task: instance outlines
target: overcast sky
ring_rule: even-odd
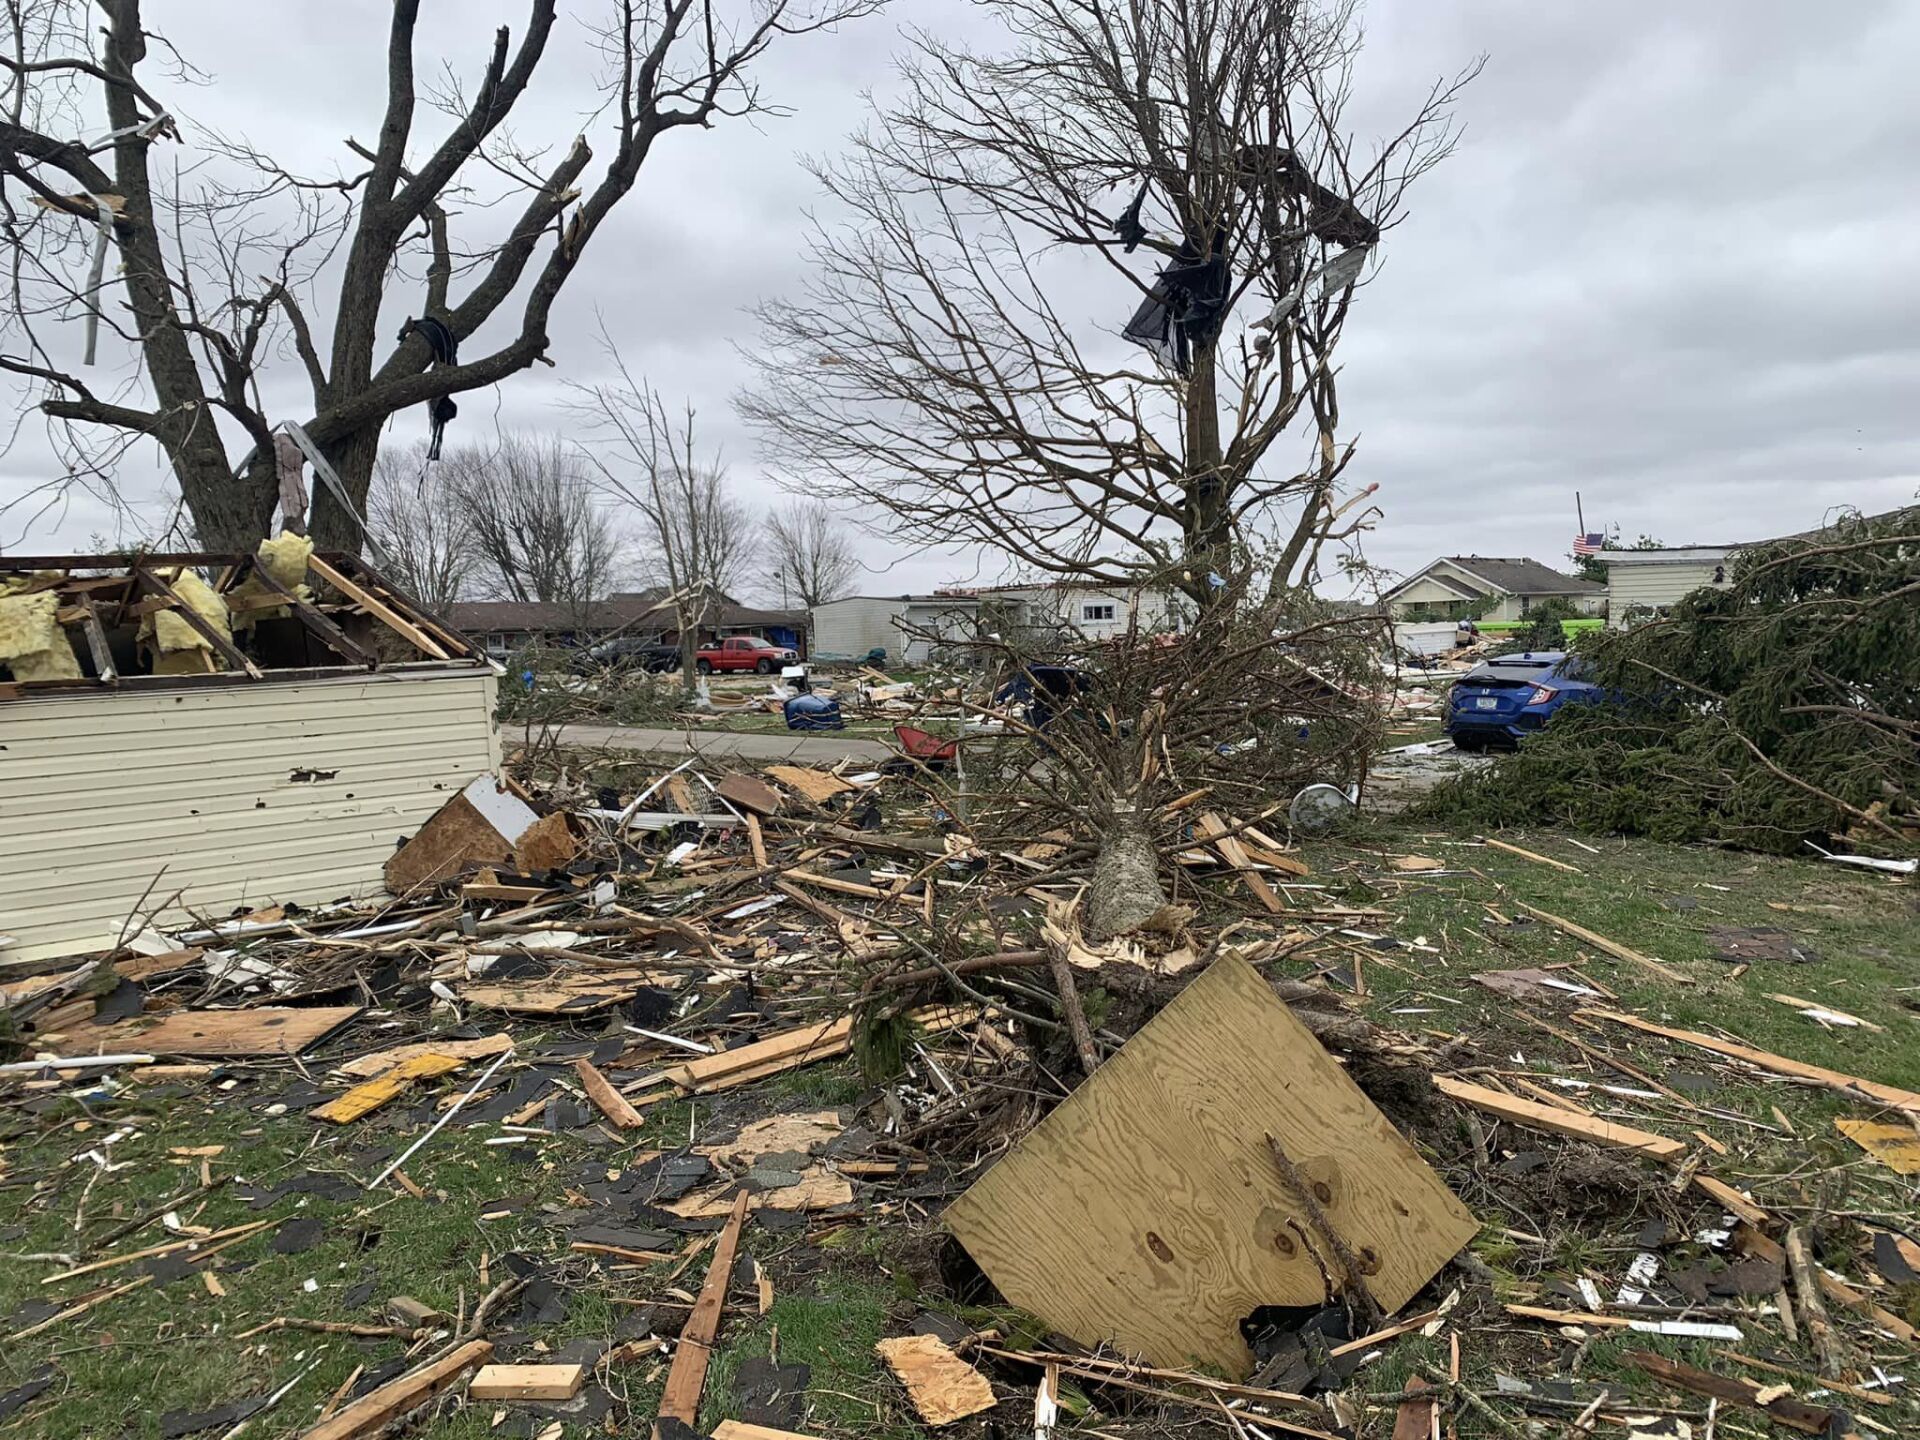
[[[1872,511],[1911,501],[1919,488],[1920,192],[1910,176],[1920,137],[1910,66],[1920,51],[1920,6],[1872,0],[1825,8],[1774,0],[1698,0],[1686,6],[1546,6],[1534,0],[1372,0],[1354,114],[1362,130],[1403,117],[1437,75],[1489,57],[1462,103],[1459,152],[1417,186],[1344,335],[1341,415],[1360,447],[1348,481],[1377,484],[1384,517],[1365,547],[1371,561],[1403,573],[1440,554],[1528,556],[1565,568],[1580,491],[1588,525],[1680,543],[1755,539],[1809,527],[1842,505]],[[861,90],[887,89],[903,23],[961,36],[989,33],[966,0],[897,0],[887,16],[776,50],[759,70],[766,96],[792,115],[671,135],[563,295],[551,328],[555,362],[460,400],[459,437],[480,438],[494,426],[567,428],[561,383],[600,375],[596,316],[616,335],[632,367],[694,404],[748,499],[773,504],[770,464],[729,408],[755,331],[747,306],[794,290],[802,276],[804,213],[817,195],[797,156],[833,154],[862,116]],[[269,5],[232,0],[147,0],[147,19],[215,82],[163,92],[180,112],[316,172],[344,163],[340,141],[378,128],[386,7],[371,0]],[[0,521],[0,543],[13,550],[83,547],[98,532],[130,541],[165,512],[170,480],[151,454],[139,454],[120,476],[142,519],[129,526],[83,495],[24,528],[18,510]],[[522,139],[564,145],[576,129],[593,66],[580,22],[597,0],[570,0],[533,98],[514,114]],[[426,0],[420,70],[438,55],[473,77],[499,22],[520,29],[522,5],[489,0]],[[896,593],[990,573],[963,557],[906,554],[866,539],[862,592]],[[53,455],[31,422],[0,464],[0,490],[47,477]],[[424,432],[424,417],[406,413],[388,431],[401,444]],[[268,396],[300,408],[297,377]]]

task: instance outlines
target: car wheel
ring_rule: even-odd
[[[762,658],[755,663],[755,670],[757,674],[766,675],[772,673],[774,667],[771,660]]]
[[[1456,749],[1468,753],[1476,753],[1486,748],[1486,742],[1484,737],[1465,734],[1455,734],[1452,738]]]
[[[705,659],[700,659],[696,661],[696,669],[699,674],[704,675],[712,674],[713,667],[711,662]]]

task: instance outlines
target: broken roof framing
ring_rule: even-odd
[[[77,677],[0,681],[0,701],[57,693],[301,680],[379,670],[486,666],[482,649],[445,621],[419,607],[366,561],[344,552],[304,553],[292,584],[257,552],[170,552],[108,555],[0,555],[0,593],[8,598],[49,592],[58,597],[54,620],[77,654]],[[207,659],[204,673],[152,673],[137,669],[145,637],[126,634],[128,626],[162,613],[175,617],[196,636]],[[180,593],[183,572],[206,571],[208,587],[252,641],[254,654],[237,644],[232,630],[213,622]],[[302,593],[311,579],[340,598],[326,602]],[[254,622],[258,615],[292,622],[276,628]]]

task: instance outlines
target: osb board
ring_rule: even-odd
[[[1245,961],[1225,955],[1191,984],[947,1210],[947,1224],[1010,1301],[1087,1346],[1110,1343],[1159,1367],[1210,1365],[1241,1379],[1254,1365],[1237,1323],[1259,1305],[1315,1305],[1326,1297],[1322,1277],[1287,1222],[1305,1225],[1283,1184],[1265,1137],[1274,1135],[1317,1190],[1328,1218],[1364,1262],[1378,1265],[1368,1285],[1389,1313],[1400,1308],[1476,1233],[1478,1223]]]
[[[386,889],[396,895],[404,895],[420,887],[444,882],[481,865],[507,865],[513,861],[512,844],[473,806],[464,793],[453,797],[386,861],[383,873]]]
[[[994,1407],[997,1402],[991,1386],[984,1376],[934,1335],[915,1335],[878,1341],[875,1349],[908,1393],[916,1412],[927,1425],[943,1426]]]
[[[149,1024],[145,1019],[101,1026],[75,1027],[66,1032],[68,1044],[78,1050],[101,1053],[124,1052],[220,1057],[266,1056],[303,1051],[361,1012],[359,1006],[299,1008],[264,1007],[225,1011],[180,1011]]]

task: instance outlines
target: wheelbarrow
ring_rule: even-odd
[[[909,759],[932,769],[942,769],[957,758],[959,742],[957,738],[943,738],[915,727],[906,725],[895,725],[894,732],[902,750]]]

